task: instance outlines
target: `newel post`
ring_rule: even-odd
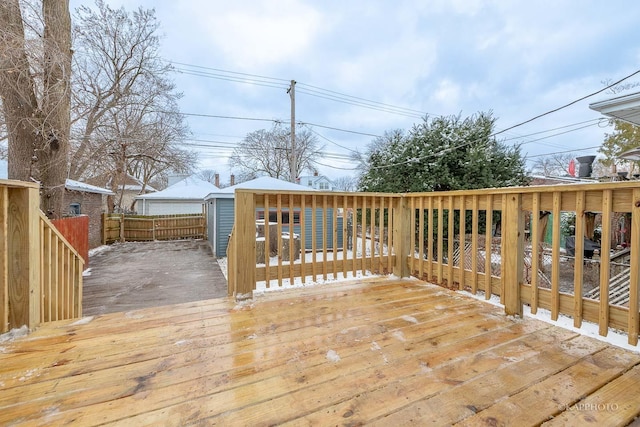
[[[505,209],[502,220],[502,240],[504,259],[502,259],[502,273],[501,278],[504,291],[504,299],[505,311],[507,315],[515,315],[522,316],[523,307],[521,299],[521,286],[523,282],[524,254],[524,216],[522,210],[522,196],[519,194],[508,194],[506,200]]]
[[[40,282],[40,236],[39,232],[40,216],[39,190],[36,186],[25,188],[9,188],[8,196],[7,223],[6,235],[7,241],[7,283],[9,316],[8,317],[9,329],[18,328],[24,325],[31,329],[37,326],[40,322],[41,291]]]
[[[394,201],[394,211],[392,216],[393,220],[393,229],[392,243],[395,254],[395,262],[393,268],[393,275],[400,277],[408,277],[410,274],[408,259],[410,252],[411,233],[413,228],[411,212],[409,205],[409,201],[406,196],[402,196]]]
[[[256,243],[255,202],[253,192],[239,189],[235,193],[234,216],[235,214],[235,243],[233,248],[235,261],[235,283],[234,296],[238,299],[242,299],[251,298],[256,282]]]

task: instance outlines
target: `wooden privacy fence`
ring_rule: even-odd
[[[228,248],[229,295],[248,296],[259,285],[265,288],[293,285],[297,280],[303,284],[313,281],[346,278],[367,271],[378,273],[393,273],[400,276],[408,276],[407,261],[409,240],[401,238],[410,230],[408,207],[403,204],[403,200],[399,195],[367,193],[345,193],[291,192],[236,190],[235,199],[235,221]],[[272,225],[264,227],[262,239],[266,242],[276,240],[274,252],[267,250],[269,261],[256,265],[256,220],[257,216],[268,218]],[[299,245],[284,243],[288,239],[299,239]],[[302,247],[301,254],[293,253]],[[275,231],[275,239],[270,235]]]
[[[191,239],[206,239],[206,218],[204,214],[185,214],[150,216],[118,214],[103,214],[102,221],[103,236],[102,243],[106,244],[123,241],[145,241]]]
[[[44,322],[78,318],[82,313],[82,275],[84,260],[41,212],[39,208],[39,187],[34,184],[17,181],[0,180],[0,333],[25,325],[32,329]]]

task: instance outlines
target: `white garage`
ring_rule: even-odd
[[[204,197],[213,192],[219,191],[218,187],[211,183],[195,177],[196,176],[190,176],[172,185],[161,191],[142,195],[136,197],[138,209],[138,213],[144,215],[161,215],[178,214],[203,213]]]

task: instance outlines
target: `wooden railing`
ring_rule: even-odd
[[[184,214],[151,216],[116,214],[103,214],[103,236],[102,240],[103,244],[124,241],[148,241],[161,240],[200,239],[206,238],[206,218],[204,214]]]
[[[0,180],[0,333],[25,325],[31,329],[44,322],[81,317],[82,275],[84,261],[41,213],[39,206],[39,187],[35,184],[16,181]]]
[[[376,273],[393,273],[400,276],[408,274],[406,259],[410,241],[400,238],[410,230],[408,207],[403,204],[403,199],[397,195],[386,194],[298,192],[289,192],[237,190],[235,196],[235,225],[229,244],[229,295],[246,296],[258,287],[270,288],[296,285],[321,280],[334,280],[352,277],[367,270]],[[262,245],[262,259],[257,259],[257,243]],[[255,220],[262,213],[268,224]],[[258,238],[257,229],[263,229]]]
[[[44,214],[40,211],[40,247],[41,305],[41,323],[78,318],[82,316],[82,273],[84,269],[84,260],[47,218]]]
[[[508,314],[521,314],[526,303],[534,314],[541,308],[548,309],[554,322],[561,314],[572,317],[574,326],[579,328],[584,320],[598,324],[600,334],[606,336],[610,327],[627,332],[629,344],[637,345],[639,324],[640,208],[640,187],[637,182],[619,182],[570,185],[565,185],[415,194],[406,195],[415,219],[415,232],[409,236],[414,253],[408,261],[413,275],[456,289],[466,289],[473,293],[484,292],[485,298],[498,295]],[[612,271],[610,248],[614,219],[625,215],[630,218],[630,264],[618,268],[626,268],[628,273],[626,287],[629,297],[626,305],[610,304],[609,300]],[[584,238],[575,238],[575,256],[570,256],[561,250],[562,232],[592,238],[596,219],[601,219],[602,249],[598,259],[585,258]],[[545,250],[543,230],[549,227],[551,231],[550,247]],[[599,300],[585,297],[593,286],[599,288]]]
[[[630,345],[637,345],[639,329],[640,233],[640,187],[637,182],[614,182],[428,193],[395,194],[287,192],[237,190],[235,198],[235,227],[230,240],[229,269],[229,295],[246,296],[256,289],[351,277],[360,272],[391,273],[401,277],[411,275],[454,289],[465,289],[475,294],[483,292],[486,299],[498,295],[508,314],[522,315],[525,303],[534,314],[540,309],[549,309],[552,321],[563,315],[572,316],[575,327],[581,327],[583,321],[597,323],[601,335],[607,335],[609,328],[626,331]],[[614,219],[623,216],[629,219],[630,252],[628,264],[612,263],[610,249]],[[593,237],[598,220],[602,225],[600,256],[585,256],[584,238],[575,238],[575,256],[569,256],[560,243],[566,235]],[[255,224],[260,211],[272,211],[269,225]],[[299,257],[296,244],[283,244],[292,228],[301,248]],[[610,292],[628,292],[627,298],[610,298]],[[263,259],[257,259],[258,245],[265,245]],[[549,230],[550,243],[545,243],[544,231]],[[343,244],[329,245],[339,240],[340,232]]]

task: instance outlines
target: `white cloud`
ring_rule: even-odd
[[[439,81],[437,88],[432,96],[432,101],[440,106],[442,111],[455,111],[455,108],[459,105],[461,93],[461,87],[451,80],[446,79]]]
[[[288,0],[275,3],[270,1],[226,2],[214,8],[203,8],[195,12],[196,18],[205,30],[204,38],[200,43],[213,43],[224,57],[224,61],[235,67],[250,70],[265,68],[276,63],[296,61],[296,57],[311,46],[321,26],[322,14],[311,6],[295,0]]]

